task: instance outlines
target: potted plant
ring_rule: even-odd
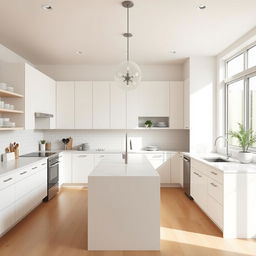
[[[40,140],[39,149],[39,151],[44,152],[45,150],[46,141],[44,140]]]
[[[152,127],[153,123],[151,120],[147,120],[145,123],[145,127],[148,128]]]
[[[249,147],[251,147],[256,141],[256,136],[253,131],[252,129],[248,129],[247,131],[241,123],[238,123],[239,127],[239,130],[237,131],[230,131],[229,134],[232,138],[236,138],[237,139],[242,150],[243,151],[238,152],[238,160],[242,163],[249,163],[252,161],[252,157],[253,157],[252,153],[248,151]]]

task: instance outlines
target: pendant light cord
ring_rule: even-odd
[[[129,36],[130,38],[129,29],[129,8],[127,8],[127,60],[128,62],[130,58],[129,57],[129,53],[130,55],[129,50]]]

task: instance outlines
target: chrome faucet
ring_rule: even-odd
[[[229,149],[228,136],[224,137],[226,136],[219,136],[215,139],[215,143],[214,144],[216,148],[217,144],[217,141],[222,138],[226,143],[226,157],[227,159],[232,155],[230,154],[229,153]]]

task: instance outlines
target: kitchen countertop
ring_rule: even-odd
[[[1,162],[0,165],[0,176],[4,175],[9,174],[13,171],[17,171],[19,169],[26,167],[39,161],[45,160],[47,158],[43,157],[21,157],[18,159],[12,160],[5,162]]]
[[[128,164],[126,165],[121,157],[118,157],[118,156],[102,160],[98,165],[89,175],[90,176],[112,176],[110,177],[119,176],[128,176],[126,177],[139,176],[145,177],[148,176],[159,176],[155,169],[152,166],[145,156],[141,155],[137,155],[133,154],[135,155],[130,155],[128,160]]]
[[[240,163],[237,159],[231,158],[230,157],[229,162],[210,162],[206,160],[203,159],[206,158],[210,158],[219,157],[225,159],[225,155],[223,155],[215,153],[199,154],[188,153],[184,153],[182,154],[187,155],[196,160],[201,161],[201,162],[210,166],[216,169],[221,171],[226,174],[227,173],[255,173],[256,175],[256,165],[255,163],[245,164]]]

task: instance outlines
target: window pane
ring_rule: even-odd
[[[234,58],[227,63],[227,73],[228,77],[230,77],[238,73],[243,71],[244,69],[244,54],[242,54]]]
[[[228,112],[227,110],[228,118],[228,131],[234,131],[238,130],[238,123],[243,123],[244,111],[244,82],[245,81],[241,80],[228,85],[228,96],[227,94],[228,100]],[[229,143],[232,145],[238,145],[237,140],[232,138],[229,138]]]
[[[256,46],[252,47],[252,48],[248,50],[248,68],[250,68],[254,66],[256,66]]]
[[[256,76],[249,79],[249,91],[250,107],[249,105],[250,113],[250,128],[256,131]]]

